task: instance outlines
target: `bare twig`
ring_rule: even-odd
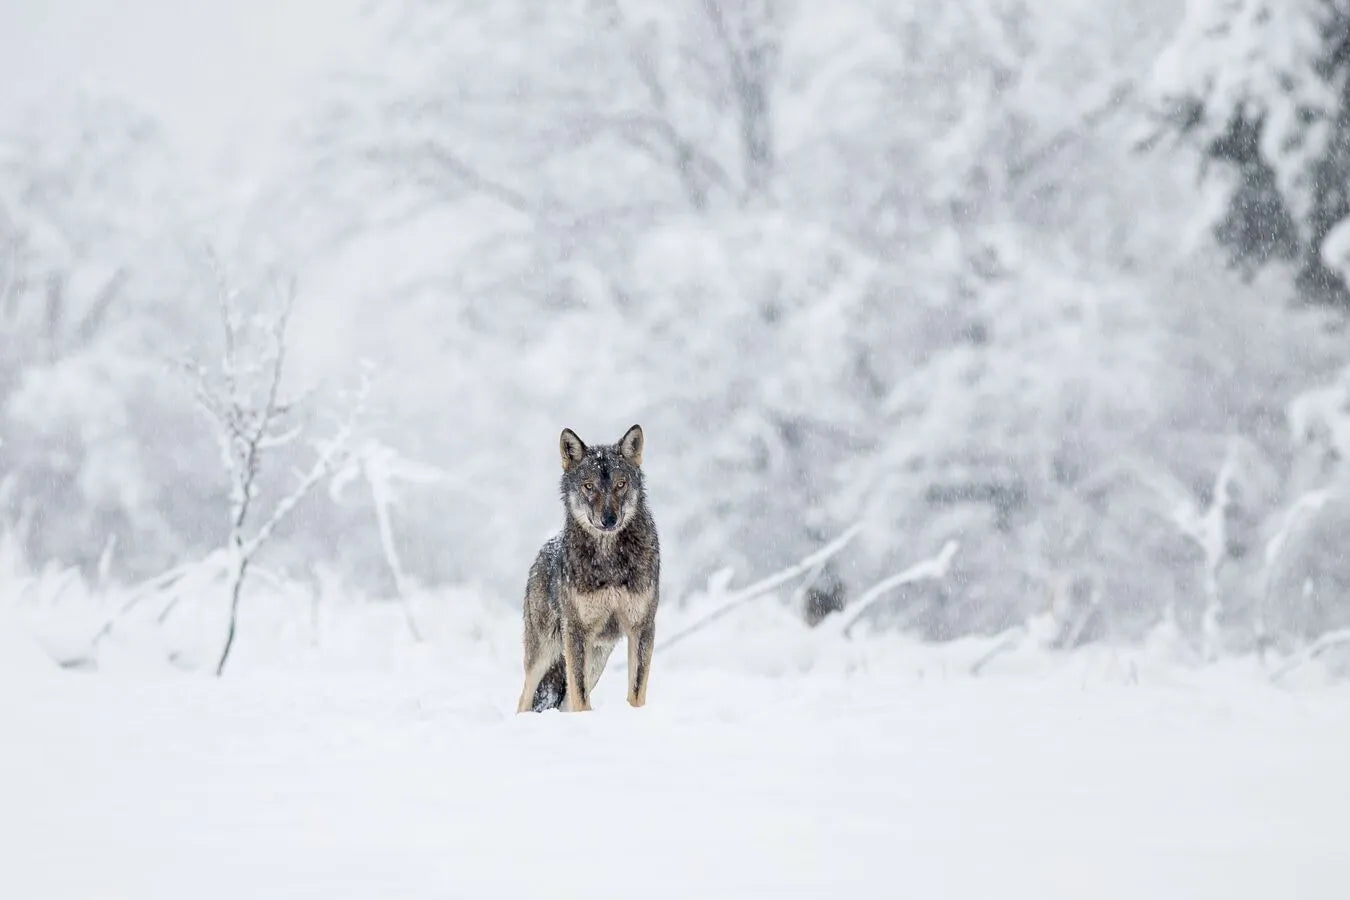
[[[87,310],[74,330],[71,340],[73,346],[86,346],[100,330],[107,318],[109,312],[129,279],[129,272],[124,268],[118,268],[98,292],[93,301],[91,307]]]
[[[269,517],[248,542],[243,540],[244,519],[239,518],[231,536],[231,547],[234,558],[234,573],[231,586],[230,615],[226,639],[215,674],[221,675],[230,653],[236,631],[238,606],[245,577],[254,557],[278,527],[319,482],[334,472],[347,452],[359,418],[363,413],[371,385],[370,377],[364,377],[355,401],[334,436],[322,444],[317,458],[289,494],[277,503]],[[247,464],[256,467],[258,445],[267,426],[264,422],[255,433],[257,437]],[[275,393],[273,388],[269,393],[269,409],[273,408]],[[247,486],[250,490],[256,471],[248,479]],[[274,367],[274,377],[279,379],[281,370]]]
[[[322,444],[318,457],[293,490],[275,506],[272,514],[255,535],[244,547],[245,554],[251,558],[271,536],[273,532],[318,483],[335,471],[346,454],[360,419],[364,412],[371,385],[370,379],[364,379],[355,402],[334,436]]]
[[[1008,179],[1014,184],[1019,183],[1041,166],[1050,161],[1084,132],[1090,132],[1123,107],[1136,91],[1134,82],[1126,80],[1113,85],[1105,98],[1082,113],[1079,121],[1074,126],[1064,129],[1008,166]]]
[[[774,26],[774,10],[771,2],[742,9],[739,23],[728,22],[727,8],[716,0],[703,0],[704,15],[711,25],[725,56],[732,93],[736,101],[744,182],[743,189],[746,199],[762,194],[767,188],[774,161],[773,133],[770,118],[770,84],[779,48],[765,34]]]
[[[721,165],[680,131],[670,108],[668,93],[657,70],[654,55],[630,37],[628,44],[628,57],[646,91],[654,115],[629,115],[615,123],[624,131],[623,124],[637,125],[638,134],[630,136],[630,143],[664,163],[658,148],[638,135],[653,133],[659,146],[664,144],[673,154],[675,167],[691,206],[698,211],[707,210],[709,187],[715,185],[727,192],[731,192],[731,180]],[[612,13],[626,32],[629,28],[620,3],[613,5]]]
[[[438,175],[470,192],[494,199],[508,208],[521,213],[533,215],[538,212],[537,205],[528,197],[513,187],[488,177],[459,156],[437,141],[430,139],[406,145],[373,147],[365,150],[365,156],[370,162],[408,170],[424,166]]]
[[[260,526],[252,526],[258,511],[258,487],[263,457],[272,450],[295,442],[304,432],[303,425],[283,423],[298,404],[281,398],[287,357],[287,333],[296,300],[296,287],[293,277],[277,283],[277,309],[269,318],[241,316],[237,296],[215,254],[207,247],[206,258],[214,276],[224,344],[219,370],[214,374],[198,363],[186,363],[181,366],[190,380],[196,400],[214,425],[224,467],[229,479],[229,532],[224,553],[229,586],[229,615],[226,635],[215,673],[222,674],[234,644],[242,590],[255,557],[279,527],[319,483],[344,464],[371,388],[369,373],[363,371],[361,385],[332,437],[316,444],[317,456],[287,495],[274,504]],[[178,602],[175,598],[158,615],[162,623]],[[140,600],[136,596],[127,608]]]

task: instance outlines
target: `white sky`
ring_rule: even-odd
[[[228,156],[247,169],[265,166],[287,120],[302,114],[323,81],[325,70],[361,46],[361,24],[356,13],[358,0],[0,0],[0,128],[35,103],[62,100],[80,89],[122,97],[159,119],[179,152],[200,163],[214,163]]]

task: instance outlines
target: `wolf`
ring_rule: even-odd
[[[645,704],[651,665],[659,594],[660,553],[657,531],[646,501],[642,464],[645,435],[635,423],[615,445],[588,447],[570,428],[564,428],[559,439],[562,473],[560,488],[565,514],[562,530],[543,545],[529,571],[523,609],[524,682],[516,713],[559,708],[574,711],[590,711],[590,696],[620,636],[626,637],[628,653],[628,703],[637,708]]]

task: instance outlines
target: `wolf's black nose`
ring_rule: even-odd
[[[602,517],[602,524],[604,528],[609,529],[614,527],[617,523],[618,518],[617,514],[607,514]]]

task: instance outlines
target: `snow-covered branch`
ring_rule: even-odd
[[[1315,659],[1327,651],[1337,647],[1350,644],[1350,627],[1330,632],[1323,635],[1271,674],[1270,678],[1271,682],[1278,682],[1290,673]]]
[[[822,563],[842,551],[862,530],[862,523],[856,523],[834,540],[797,563],[742,589],[730,593],[719,608],[657,645],[658,650],[666,649],[750,601],[802,575],[810,572]]]
[[[414,641],[421,642],[422,635],[411,610],[410,581],[399,553],[393,529],[392,512],[397,502],[395,486],[397,482],[427,485],[451,483],[455,481],[449,472],[430,465],[405,458],[394,449],[374,439],[367,439],[362,446],[352,453],[348,464],[330,480],[329,493],[333,500],[338,500],[343,488],[360,475],[368,485],[381,548],[403,610],[409,633]]]
[[[956,540],[948,540],[936,555],[913,565],[900,572],[879,581],[860,596],[847,616],[840,614],[841,625],[836,626],[837,633],[846,638],[851,637],[851,631],[876,602],[887,593],[901,586],[927,580],[943,580],[946,576],[959,545]]]
[[[275,530],[317,484],[333,474],[342,464],[350,449],[360,421],[366,409],[372,382],[368,374],[364,374],[351,406],[333,436],[318,443],[319,452],[313,463],[286,497],[277,503],[268,519],[242,548],[241,553],[247,558],[253,557],[272,535]]]

